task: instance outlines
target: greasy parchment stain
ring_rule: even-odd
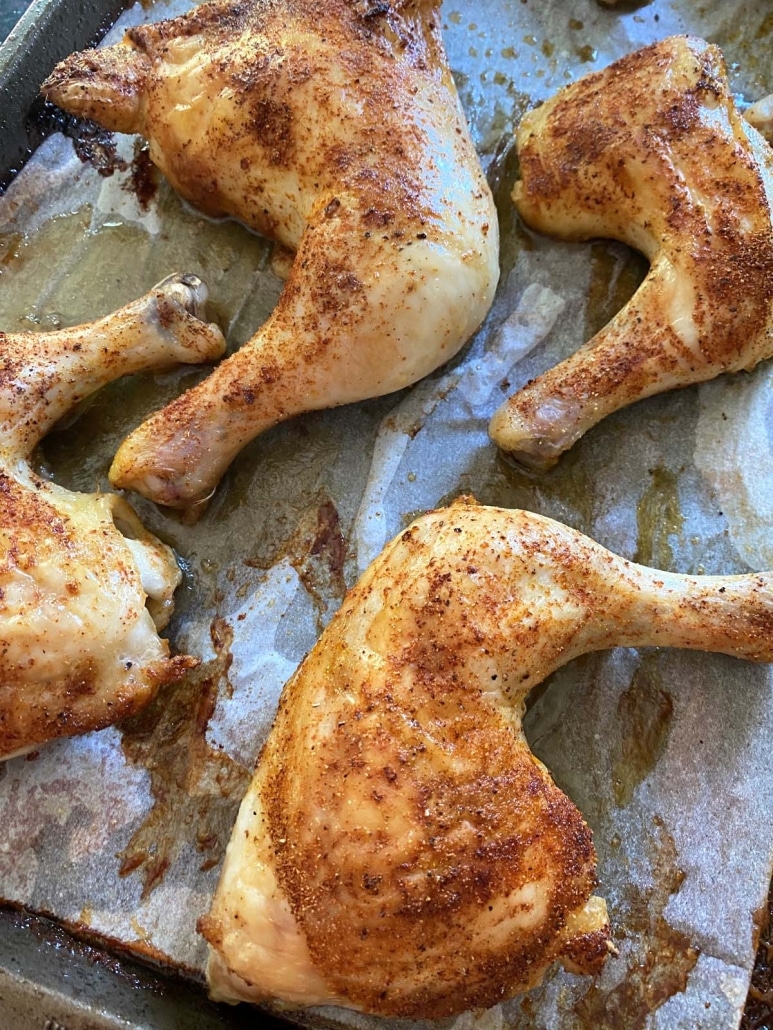
[[[338,511],[332,498],[322,494],[315,506],[311,507],[301,516],[294,532],[286,547],[288,557],[315,606],[317,627],[320,634],[329,618],[342,602],[347,589],[345,574],[347,548]]]
[[[677,993],[685,990],[689,974],[697,962],[700,952],[687,935],[671,926],[664,915],[669,900],[679,891],[685,875],[679,865],[676,846],[662,819],[656,816],[653,820],[653,831],[648,843],[652,867],[652,886],[643,888],[631,883],[624,886],[616,911],[617,930],[616,941],[622,952],[620,961],[625,963],[625,976],[611,990],[594,983],[573,1007],[582,1030],[643,1030],[652,1012]],[[636,951],[625,950],[626,940],[636,941]]]
[[[162,691],[144,711],[123,723],[122,748],[128,761],[147,770],[150,776],[153,805],[121,853],[120,876],[136,874],[142,877],[142,900],[146,899],[173,865],[186,841],[193,840],[202,857],[199,869],[206,871],[221,861],[227,842],[234,806],[244,793],[250,778],[249,772],[225,754],[211,747],[206,738],[206,731],[220,691],[227,692],[232,631],[225,621],[217,617],[211,625],[211,636],[216,658],[204,663],[166,691]]]
[[[590,244],[590,278],[585,316],[584,336],[588,341],[621,310],[642,283],[648,267],[647,263],[642,256],[622,245],[607,241],[595,241]]]
[[[617,807],[624,808],[630,803],[635,790],[653,769],[666,747],[674,711],[674,700],[664,684],[659,667],[657,653],[644,652],[628,687],[619,697],[616,714],[619,721],[620,737],[613,745],[612,786]]]
[[[665,570],[674,569],[673,552],[669,537],[681,533],[684,522],[678,495],[678,475],[667,468],[658,467],[649,470],[650,480],[639,502],[637,510],[637,522],[638,538],[634,559],[637,563]]]

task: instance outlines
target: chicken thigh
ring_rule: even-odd
[[[296,414],[378,396],[414,383],[454,355],[480,324],[489,309],[498,278],[498,222],[492,199],[468,133],[440,37],[439,0],[400,0],[375,4],[343,0],[216,0],[176,19],[131,29],[121,45],[72,56],[59,65],[42,88],[46,96],[70,112],[92,118],[111,130],[141,133],[150,140],[150,155],[180,194],[210,216],[232,215],[296,253],[290,275],[274,312],[256,335],[198,386],[149,419],[124,442],[115,459],[110,479],[168,506],[188,507],[205,501],[238,451],[263,430]]]
[[[618,558],[580,533],[538,515],[459,502],[419,518],[373,562],[284,690],[275,722],[235,825],[212,910],[199,924],[210,945],[208,976],[214,998],[271,1001],[288,1006],[331,1004],[398,1017],[437,1018],[501,1001],[536,984],[557,959],[574,972],[598,973],[612,947],[605,903],[595,895],[595,855],[591,834],[580,814],[529,750],[521,725],[525,697],[550,672],[582,653],[617,646],[665,645],[719,651],[756,660],[773,660],[773,576],[693,577],[653,571]]]
[[[25,752],[51,739],[101,728],[134,712],[148,702],[161,684],[177,679],[196,662],[187,656],[170,657],[168,643],[157,635],[171,617],[174,590],[182,578],[171,549],[145,530],[131,507],[117,495],[72,493],[35,473],[27,460],[36,444],[80,399],[125,373],[217,358],[225,346],[220,331],[200,320],[207,291],[195,276],[173,276],[133,303],[92,324],[48,333],[3,334],[0,358],[0,761]]]
[[[645,281],[623,310],[580,350],[515,393],[492,418],[489,433],[502,450],[528,466],[548,466],[603,417],[645,396],[713,378],[723,372],[749,369],[773,353],[773,230],[771,222],[773,151],[734,107],[721,52],[716,47],[691,37],[673,37],[647,47],[571,85],[523,119],[516,136],[522,176],[512,196],[528,226],[571,241],[609,236],[637,248],[652,262]]]

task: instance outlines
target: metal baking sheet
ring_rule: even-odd
[[[616,244],[565,245],[537,237],[519,225],[508,196],[516,173],[511,132],[523,112],[569,81],[654,38],[689,30],[723,45],[737,93],[751,100],[773,90],[770,50],[773,4],[665,0],[612,12],[594,1],[481,0],[474,7],[449,0],[441,11],[451,66],[501,213],[503,277],[493,310],[475,340],[451,365],[401,394],[295,420],[260,437],[237,459],[202,519],[193,526],[132,497],[147,526],[175,546],[187,571],[170,634],[177,648],[202,656],[202,669],[124,726],[55,745],[0,767],[0,896],[200,979],[205,950],[194,923],[208,905],[235,813],[282,686],[362,568],[414,514],[469,491],[485,502],[536,510],[572,525],[622,554],[657,567],[707,573],[772,568],[773,463],[767,363],[754,372],[646,401],[605,421],[544,476],[529,477],[506,466],[486,438],[486,422],[506,394],[579,345],[625,301],[644,274],[643,262]],[[555,971],[541,988],[499,1010],[458,1019],[457,1028],[736,1027],[744,1003],[773,857],[773,690],[770,669],[698,653],[619,650],[578,660],[552,677],[533,700],[525,726],[533,748],[587,817],[596,835],[601,893],[607,897],[620,955],[596,982]],[[152,182],[138,140],[99,141],[100,170],[81,163],[69,138],[55,133],[42,144],[0,202],[0,325],[7,330],[43,328],[89,320],[141,293],[172,270],[192,270],[206,278],[232,348],[243,342],[266,317],[280,290],[268,244],[233,223],[211,223],[182,205],[163,183]],[[106,471],[119,440],[143,417],[202,373],[186,371],[131,378],[105,390],[41,448],[39,460],[63,485],[87,490],[107,486]],[[190,6],[181,0],[160,0],[129,8],[120,24],[169,15]],[[325,1022],[379,1028],[387,1022],[326,1012]],[[32,78],[40,82],[57,56],[32,60]],[[95,1025],[111,1026],[116,1013],[99,1012]],[[160,1025],[134,1013],[128,1026]]]

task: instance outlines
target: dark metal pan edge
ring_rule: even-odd
[[[45,133],[36,128],[35,119],[31,112],[39,98],[39,86],[57,62],[75,50],[85,48],[97,42],[127,4],[125,0],[34,0],[0,48],[0,188],[5,185],[23,165]]]

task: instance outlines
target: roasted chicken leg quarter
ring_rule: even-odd
[[[276,1002],[293,1007],[328,1004],[399,1017],[436,1018],[497,1003],[535,985],[556,959],[575,972],[598,973],[611,949],[606,904],[595,895],[595,854],[589,828],[528,747],[520,722],[527,693],[552,671],[581,653],[617,646],[666,645],[719,651],[756,660],[773,660],[773,576],[692,577],[652,571],[615,556],[579,533],[536,514],[459,503],[419,518],[373,562],[284,690],[278,715],[239,813],[211,911],[199,926],[210,943],[209,982],[214,998]]]
[[[747,370],[773,354],[773,152],[759,133],[739,115],[730,93],[723,58],[717,47],[691,37],[673,37],[645,48],[569,86],[523,118],[516,135],[521,174],[513,195],[520,215],[533,229],[571,241],[610,236],[640,250],[652,262],[647,278],[625,308],[580,350],[515,393],[492,418],[489,433],[502,450],[526,465],[549,466],[586,431],[610,413],[649,395],[713,378],[720,373]]]
[[[147,136],[152,158],[182,196],[211,216],[233,215],[296,253],[290,276],[273,314],[254,337],[205,381],[153,417],[127,439],[116,456],[110,478],[118,486],[136,489],[164,505],[187,507],[207,499],[236,453],[260,432],[296,414],[389,393],[413,383],[455,355],[479,325],[489,309],[498,278],[498,222],[492,199],[468,133],[440,37],[439,0],[403,0],[374,4],[343,0],[214,0],[181,17],[131,29],[119,46],[74,55],[59,65],[42,88],[46,96],[70,112],[92,118],[109,129]]]
[[[134,712],[149,701],[161,684],[177,679],[196,662],[187,656],[170,657],[168,642],[157,635],[171,617],[174,590],[182,578],[172,550],[145,530],[132,508],[118,495],[73,493],[35,473],[28,460],[33,448],[55,423],[84,397],[122,374],[217,358],[225,346],[220,330],[200,320],[207,290],[195,276],[173,276],[133,303],[92,324],[49,333],[2,334],[0,354],[0,762],[56,738],[98,729]]]

